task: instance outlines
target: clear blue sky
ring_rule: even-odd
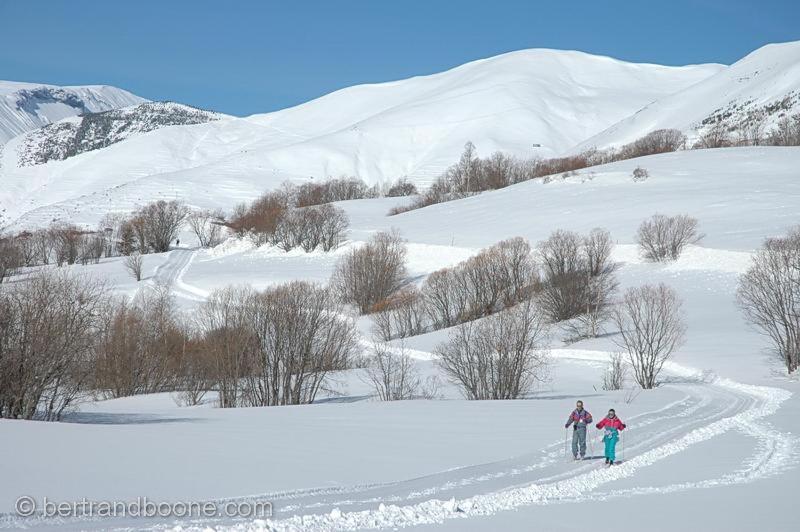
[[[74,0],[66,1],[0,0],[0,79],[66,84],[112,84],[153,100],[172,100],[238,115],[269,111],[293,105],[352,84],[384,81],[440,71],[468,61],[523,48],[542,47],[581,50],[627,60],[675,65],[705,62],[730,63],[766,43],[800,40],[800,0],[672,0],[668,2],[645,0],[553,0],[549,2],[488,0],[358,0],[211,1],[201,0]]]

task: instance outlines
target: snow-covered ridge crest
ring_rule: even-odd
[[[0,81],[0,146],[15,136],[71,116],[114,109],[138,104],[147,101],[125,90],[107,86],[86,86],[62,87],[40,84]]]
[[[103,148],[126,139],[133,135],[149,132],[163,127],[179,125],[194,125],[222,119],[225,115],[171,102],[146,102],[136,106],[93,113],[87,113],[77,117],[68,118],[26,134],[17,147],[18,161],[19,166],[29,166],[43,164],[53,160],[63,160],[78,154]]]
[[[754,51],[732,65],[691,86],[656,100],[630,116],[580,143],[571,152],[577,152],[593,147],[601,148],[617,147],[637,139],[651,131],[659,129],[678,129],[688,136],[690,145],[715,124],[719,122],[728,130],[739,128],[753,119],[758,119],[765,130],[769,130],[784,116],[800,113],[800,41],[767,45]]]

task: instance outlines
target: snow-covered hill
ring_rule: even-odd
[[[8,216],[39,224],[74,216],[76,210],[93,211],[110,207],[126,208],[164,195],[179,196],[200,206],[210,201],[229,207],[289,179],[302,180],[352,174],[374,184],[406,176],[425,186],[458,157],[466,141],[474,142],[482,154],[499,149],[522,156],[553,155],[606,128],[654,100],[694,84],[724,68],[719,65],[676,67],[629,63],[584,53],[535,49],[515,52],[463,65],[446,72],[387,83],[350,87],[293,108],[263,115],[158,130],[64,160],[29,167],[25,158],[27,137],[16,137],[6,145],[0,160],[0,209],[7,208]]]
[[[146,100],[119,88],[107,86],[86,86],[62,87],[40,84],[6,81],[0,81],[0,146],[15,136],[38,128],[67,117],[93,112],[99,112],[139,104]]]
[[[591,147],[603,148],[621,145],[635,140],[656,129],[672,128],[680,130],[686,134],[691,142],[714,122],[721,121],[729,128],[735,127],[753,113],[762,114],[766,131],[784,115],[800,113],[800,41],[763,46],[729,67],[692,86],[656,101],[618,123],[580,143],[573,151],[579,151]]]

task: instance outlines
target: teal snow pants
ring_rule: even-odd
[[[617,429],[611,428],[606,428],[605,433],[603,439],[605,446],[605,457],[612,461],[616,461],[615,453],[615,449],[617,442],[619,438],[619,433]]]

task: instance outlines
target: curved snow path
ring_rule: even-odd
[[[197,250],[193,249],[175,248],[170,251],[166,261],[157,268],[149,281],[154,284],[158,285],[171,287],[173,293],[178,296],[195,301],[203,301],[208,297],[208,292],[187,284],[183,282],[183,276],[190,266]]]
[[[685,392],[685,397],[658,410],[631,417],[625,454],[631,458],[609,469],[597,460],[574,464],[564,464],[563,441],[554,442],[540,451],[501,461],[455,469],[405,481],[376,485],[304,490],[233,499],[237,501],[272,501],[276,516],[293,515],[287,518],[236,523],[203,523],[219,530],[324,531],[391,528],[438,523],[448,519],[489,515],[527,505],[577,502],[588,499],[601,499],[678,491],[749,482],[783,471],[794,463],[791,449],[797,438],[777,431],[761,419],[774,413],[791,394],[783,389],[748,385],[713,376],[675,364],[669,364],[667,371],[682,381],[670,385]],[[601,490],[608,484],[619,479],[632,477],[658,462],[733,429],[757,439],[754,455],[737,470],[718,478],[665,486],[646,486],[621,490]],[[608,354],[602,352],[564,350],[562,357],[596,361]],[[197,526],[193,523],[184,523],[182,528]],[[601,447],[595,440],[595,451]]]

